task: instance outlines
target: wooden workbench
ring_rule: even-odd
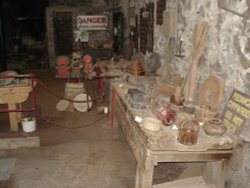
[[[174,130],[169,127],[162,126],[161,130],[157,132],[148,131],[141,127],[139,123],[135,122],[135,116],[139,116],[143,118],[149,116],[153,116],[150,112],[132,109],[126,102],[124,97],[125,93],[119,86],[119,83],[112,83],[112,102],[111,106],[112,110],[112,115],[114,118],[114,125],[118,125],[122,130],[132,151],[137,162],[136,181],[135,188],[151,188],[153,179],[154,167],[160,162],[207,162],[203,177],[208,184],[213,184],[218,188],[224,188],[226,169],[227,171],[227,161],[232,155],[233,142],[229,137],[225,136],[217,138],[207,136],[201,128],[199,134],[198,143],[193,146],[187,146],[180,144],[177,140],[177,130]]]
[[[18,130],[18,122],[22,121],[21,120],[21,112],[15,112],[16,108],[17,110],[17,105],[21,106],[21,102],[22,103],[28,99],[29,94],[32,90],[31,86],[15,86],[11,87],[1,87],[0,90],[0,104],[8,104],[8,110],[13,110],[13,112],[9,112],[10,130],[14,132],[17,132]]]

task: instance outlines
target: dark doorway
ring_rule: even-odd
[[[114,52],[118,55],[122,54],[123,52],[123,13],[121,12],[117,12],[113,13],[113,32],[114,48]]]
[[[73,32],[72,16],[72,12],[55,12],[53,17],[54,31],[54,36],[55,52],[56,56],[70,54],[72,53]]]

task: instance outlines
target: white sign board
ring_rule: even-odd
[[[108,17],[105,15],[79,15],[78,17],[77,15],[76,22],[77,30],[105,30],[108,25]]]

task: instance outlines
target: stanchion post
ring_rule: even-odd
[[[111,140],[113,137],[114,127],[115,113],[115,90],[116,89],[112,88],[112,92],[111,105]]]
[[[33,101],[33,105],[35,120],[36,131],[37,135],[39,135],[38,122],[38,117],[37,106],[36,102],[37,103],[36,99],[35,86],[35,76],[32,72],[30,75],[31,82],[32,92]]]

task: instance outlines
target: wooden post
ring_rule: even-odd
[[[22,119],[22,112],[17,112],[17,119],[18,123],[20,123]],[[17,106],[18,109],[22,109],[22,104],[20,103],[18,103]]]
[[[144,164],[138,162],[137,166],[136,175],[136,183],[135,188],[152,188],[153,177],[154,167],[154,166],[150,158],[148,156],[145,160]]]
[[[17,132],[18,130],[18,125],[17,116],[17,112],[9,112],[10,129],[10,131]],[[9,102],[8,106],[9,110],[16,110],[16,104],[14,103],[10,104]]]

